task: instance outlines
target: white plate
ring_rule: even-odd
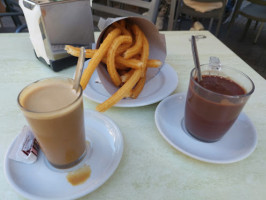
[[[55,170],[48,166],[43,154],[41,151],[37,161],[33,164],[25,164],[9,159],[7,155],[11,149],[9,147],[5,160],[5,173],[9,183],[17,192],[26,198],[31,199],[75,199],[83,196],[93,191],[106,182],[108,178],[112,175],[118,166],[122,156],[123,150],[123,139],[119,129],[114,122],[107,117],[99,113],[92,111],[85,111],[85,124],[86,136],[90,141],[92,148],[90,152],[76,168],[85,164],[89,165],[91,169],[91,175],[85,183],[73,187],[67,180],[66,176],[70,170]]]
[[[183,130],[182,123],[184,114],[184,110],[186,98],[186,94],[180,93],[168,97],[158,104],[155,113],[155,122],[158,129],[161,134],[166,141],[171,145],[178,150],[191,157],[206,162],[223,164],[224,163],[231,163],[239,161],[249,156],[254,150],[256,146],[257,142],[257,136],[255,128],[249,118],[242,112],[234,124],[221,140],[211,143],[202,142],[196,139]]]
[[[178,82],[178,78],[177,74],[173,68],[169,65],[165,63],[158,74],[153,78],[146,83],[141,93],[137,99],[133,99],[127,98],[128,99],[123,99],[114,106],[117,107],[136,107],[148,105],[155,103],[163,99],[172,93],[176,89]],[[89,99],[99,103],[105,102],[104,101],[111,96],[102,85],[98,76],[97,71],[95,71],[92,76],[89,83],[83,93],[83,95]]]

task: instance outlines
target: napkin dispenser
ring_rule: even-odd
[[[31,41],[37,58],[49,66],[55,71],[59,71],[67,67],[75,65],[78,59],[72,56],[71,56],[64,51],[64,46],[68,44],[76,46],[85,46],[86,48],[90,48],[94,42],[94,30],[93,21],[90,4],[90,0],[66,0],[62,1],[54,0],[19,0],[20,7],[22,8],[26,21]]]

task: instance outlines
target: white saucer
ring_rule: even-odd
[[[165,63],[158,74],[153,78],[146,83],[141,93],[136,100],[131,98],[123,99],[114,106],[117,107],[136,107],[148,105],[155,103],[163,99],[172,93],[176,88],[178,84],[178,77],[176,71],[169,65]],[[110,95],[102,85],[98,76],[97,71],[95,71],[92,76],[89,83],[83,93],[83,95],[89,99],[98,103],[104,102]]]
[[[254,126],[250,120],[247,115],[242,112],[234,124],[221,140],[211,143],[202,142],[196,139],[184,131],[181,124],[183,119],[186,97],[186,93],[179,93],[168,97],[159,103],[156,109],[155,114],[155,122],[158,129],[161,134],[166,141],[175,148],[185,154],[191,157],[202,161],[221,164],[237,162],[249,156],[254,150],[256,146],[257,142],[257,136],[256,131]]]
[[[91,151],[76,168],[85,164],[89,165],[91,169],[91,175],[85,183],[73,187],[67,180],[66,176],[69,170],[58,170],[52,169],[47,165],[45,157],[41,151],[39,153],[38,160],[33,164],[25,164],[12,160],[8,158],[9,149],[6,155],[5,162],[5,173],[9,183],[19,194],[29,199],[55,199],[59,200],[66,199],[75,199],[83,196],[93,191],[105,183],[115,171],[118,166],[122,156],[123,150],[123,139],[119,129],[114,122],[107,117],[95,111],[85,111],[85,124],[86,136],[90,141],[92,147]]]

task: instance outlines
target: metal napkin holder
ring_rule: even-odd
[[[67,67],[75,65],[78,59],[67,54],[64,48],[66,44],[77,46],[85,46],[86,48],[90,48],[94,42],[94,30],[92,14],[90,4],[90,0],[66,0],[62,1],[50,0],[19,0],[19,3],[23,11],[26,21],[32,44],[37,58],[49,66],[55,71],[59,71]]]

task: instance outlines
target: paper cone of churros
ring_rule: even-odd
[[[109,18],[106,20],[100,19],[98,26],[101,31],[96,44],[96,49],[86,49],[86,58],[91,58],[83,73],[80,83],[83,89],[85,89],[94,71],[97,70],[100,81],[106,90],[111,96],[95,108],[102,113],[124,98],[129,98],[136,99],[139,95],[145,86],[145,83],[150,80],[158,74],[163,66],[166,56],[166,45],[164,35],[160,34],[153,23],[141,17],[125,17],[123,18]],[[79,48],[67,45],[66,50],[71,54],[77,56],[80,50]]]
[[[98,48],[102,42],[104,37],[105,33],[112,24],[121,20],[126,20],[127,23],[134,24],[138,25],[145,35],[149,43],[149,59],[155,59],[160,60],[162,64],[160,67],[156,68],[149,67],[147,68],[146,77],[146,82],[153,78],[155,76],[159,73],[161,67],[162,67],[166,57],[166,47],[165,36],[162,34],[160,34],[155,25],[151,22],[141,17],[122,17],[118,18],[109,18],[105,20],[104,19],[100,19],[98,26],[101,31],[101,33],[98,39],[96,44],[96,48]],[[108,73],[106,69],[106,64],[102,63],[98,66],[97,71],[100,79],[102,83],[105,88],[111,95],[115,93],[116,92],[118,88],[113,84]]]

